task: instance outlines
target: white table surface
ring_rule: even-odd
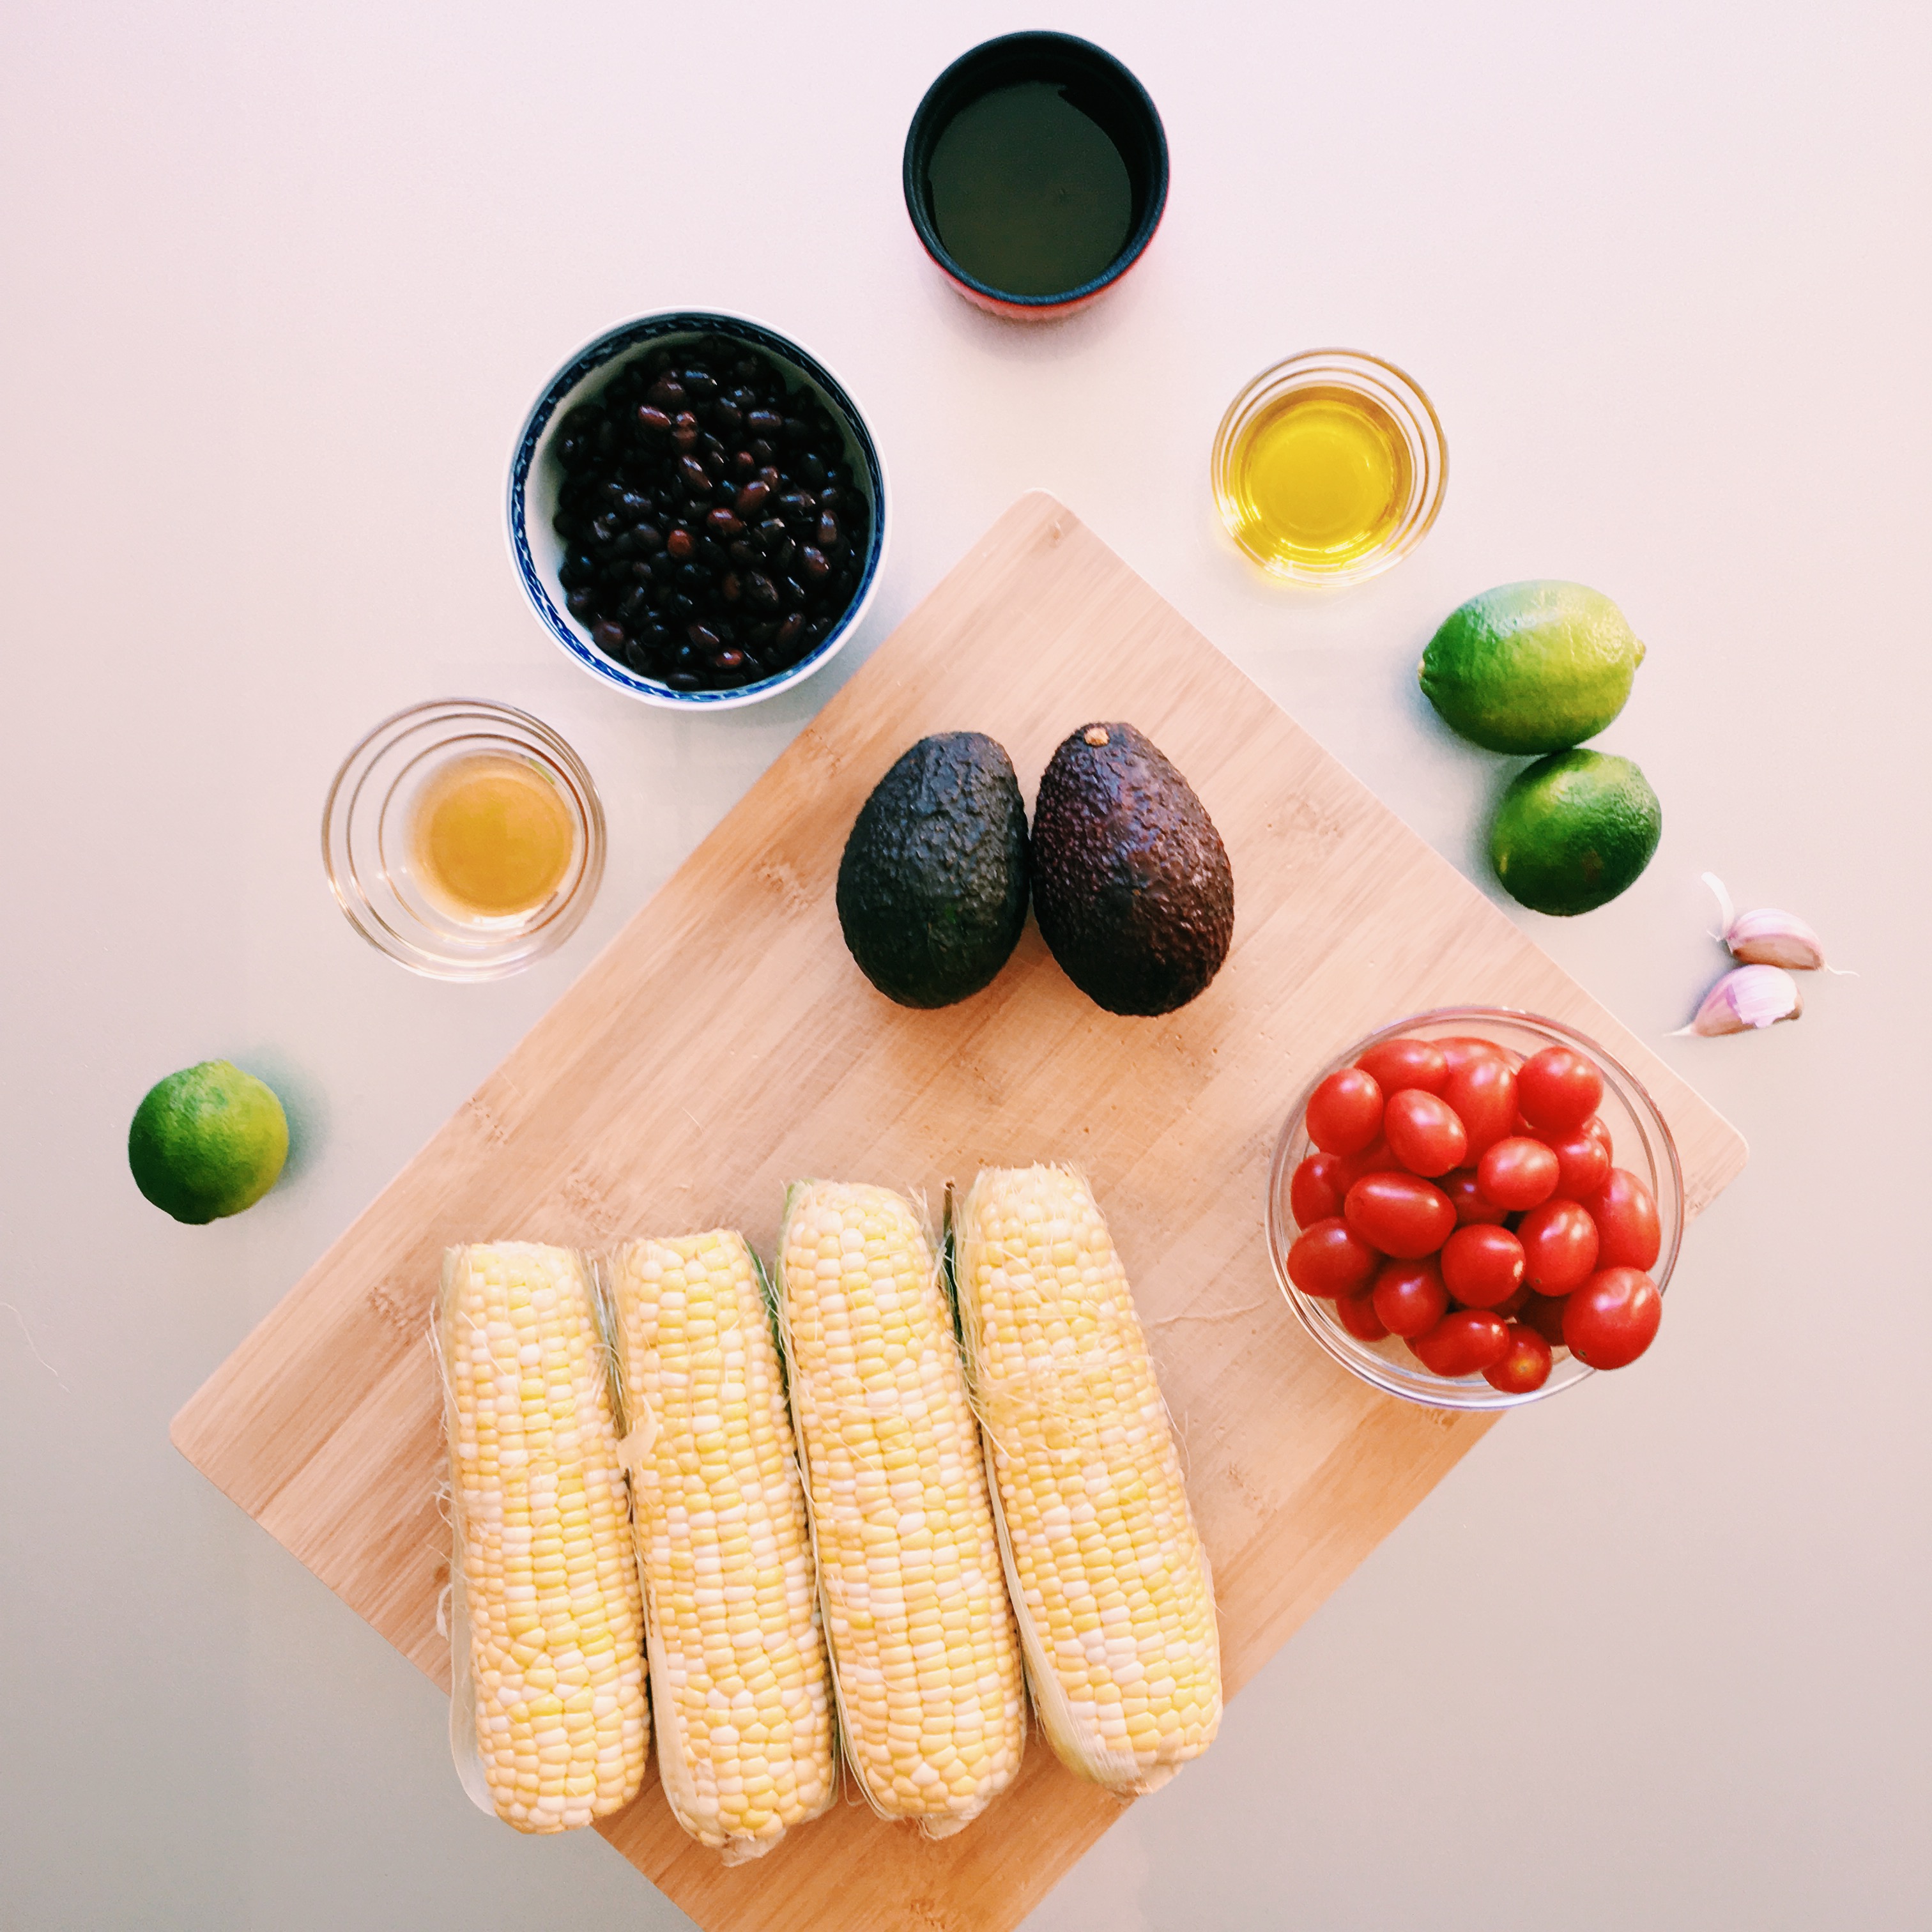
[[[1626,896],[1598,914],[1513,915],[1647,1036],[1688,1018],[1720,960],[1699,872],[1806,914],[1862,977],[1808,982],[1802,1022],[1758,1037],[1663,1042],[1662,1051],[1748,1134],[1745,1174],[1692,1231],[1653,1355],[1628,1372],[1509,1420],[1383,1546],[1232,1706],[1213,1754],[1134,1808],[1029,1922],[1029,1929],[1921,1928],[1931,1921],[1927,1034],[1928,16],[1921,5],[214,6],[8,10],[0,58],[7,752],[3,1279],[0,1279],[0,1924],[9,1930],[684,1925],[617,1854],[589,1834],[530,1843],[479,1816],[458,1790],[440,1694],[168,1447],[172,1412],[665,878],[871,648],[1026,485],[1055,491],[1454,862],[1493,890],[1479,862],[1486,803],[1510,766],[1452,741],[1413,688],[1412,664],[1436,622],[1464,596],[1521,577],[1575,578],[1616,596],[1648,641],[1633,701],[1602,742],[1637,759],[1664,803],[1663,844]],[[762,708],[687,722],[609,694],[571,667],[537,626],[512,579],[500,527],[504,467],[522,411],[575,344],[616,320],[675,302],[761,314],[814,347],[850,382],[886,453],[895,494],[884,589],[833,670]],[[332,770],[354,738],[390,710],[424,698],[487,694],[529,707],[585,755],[603,790],[611,857],[600,900],[560,956],[500,985],[465,988],[411,976],[363,944],[324,890],[316,816]],[[899,198],[906,121],[927,82],[976,40],[1018,26],[1084,32],[1142,76],[1166,119],[1174,187],[1164,226],[1138,272],[1099,310],[1028,333],[969,310],[914,242]],[[1433,534],[1398,570],[1327,598],[1262,580],[1220,536],[1208,508],[1207,452],[1231,394],[1259,366],[1298,348],[1342,343],[1404,365],[1439,408],[1453,455],[1447,507]],[[298,1150],[284,1184],[245,1216],[178,1228],[136,1194],[124,1165],[129,1115],[152,1081],[183,1064],[227,1055],[270,1078],[290,1102]]]

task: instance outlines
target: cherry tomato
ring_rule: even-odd
[[[1613,1370],[1626,1365],[1642,1354],[1653,1340],[1660,1321],[1661,1298],[1649,1274],[1635,1268],[1619,1266],[1599,1270],[1565,1298],[1563,1338],[1573,1354],[1594,1369]]]
[[[1436,1041],[1434,1044],[1442,1054],[1452,1076],[1473,1058],[1484,1058],[1496,1060],[1506,1066],[1510,1064],[1505,1052],[1492,1042],[1475,1036],[1455,1036]]]
[[[1588,1211],[1575,1201],[1558,1198],[1542,1203],[1525,1215],[1516,1232],[1526,1258],[1526,1280],[1534,1290],[1547,1295],[1564,1295],[1582,1283],[1597,1267],[1599,1240],[1598,1227]]]
[[[1465,1126],[1468,1159],[1474,1160],[1492,1144],[1508,1135],[1515,1118],[1514,1073],[1499,1058],[1473,1056],[1452,1070],[1444,1096]]]
[[[1614,1146],[1610,1130],[1600,1115],[1593,1115],[1584,1124],[1582,1131],[1600,1140],[1606,1151],[1614,1160]]]
[[[1340,1157],[1338,1183],[1344,1195],[1354,1182],[1368,1173],[1400,1170],[1402,1164],[1389,1148],[1386,1141],[1378,1137],[1370,1146],[1358,1153]]]
[[[1437,1250],[1455,1226],[1454,1210],[1445,1195],[1426,1180],[1404,1172],[1370,1173],[1352,1184],[1344,1200],[1346,1223],[1360,1238],[1382,1253],[1404,1258],[1418,1258]]]
[[[1364,1291],[1336,1298],[1335,1306],[1337,1318],[1346,1331],[1363,1341],[1372,1342],[1384,1339],[1390,1332],[1376,1312],[1371,1291]]]
[[[1317,1221],[1300,1234],[1290,1249],[1286,1267],[1291,1280],[1302,1292],[1312,1296],[1332,1298],[1360,1291],[1373,1280],[1382,1258],[1339,1216]]]
[[[1610,1168],[1610,1154],[1606,1140],[1582,1130],[1568,1135],[1542,1136],[1558,1158],[1558,1172],[1556,1192],[1560,1197],[1580,1201],[1598,1191]]]
[[[1495,1304],[1491,1312],[1506,1319],[1514,1319],[1532,1297],[1532,1292],[1526,1281],[1502,1301]]]
[[[1527,1393],[1540,1387],[1550,1375],[1552,1358],[1550,1344],[1540,1333],[1519,1322],[1508,1324],[1508,1350],[1500,1360],[1481,1371],[1486,1380],[1499,1390],[1512,1393]]]
[[[1437,1183],[1455,1207],[1459,1226],[1485,1223],[1498,1225],[1504,1220],[1508,1210],[1485,1200],[1480,1191],[1475,1168],[1460,1168],[1440,1178]]]
[[[1383,1092],[1374,1078],[1356,1067],[1339,1070],[1321,1082],[1310,1097],[1306,1111],[1306,1126],[1310,1138],[1321,1150],[1345,1155],[1360,1151],[1372,1144],[1380,1131],[1383,1112]]]
[[[1318,1221],[1340,1216],[1346,1186],[1340,1178],[1343,1156],[1318,1151],[1305,1158],[1295,1169],[1290,1185],[1290,1210],[1298,1227],[1306,1228]]]
[[[1371,1074],[1387,1095],[1408,1088],[1439,1095],[1447,1082],[1449,1069],[1442,1052],[1433,1042],[1404,1036],[1380,1043],[1359,1056],[1355,1065]]]
[[[1550,1198],[1557,1186],[1560,1169],[1558,1157],[1544,1142],[1526,1137],[1511,1136],[1494,1142],[1481,1155],[1477,1168],[1480,1191],[1491,1202],[1513,1212],[1532,1208]]]
[[[1645,1185],[1628,1170],[1612,1168],[1600,1190],[1582,1202],[1597,1225],[1600,1238],[1597,1264],[1600,1268],[1629,1268],[1646,1270],[1654,1265],[1660,1250],[1660,1226],[1656,1202]]]
[[[1435,1257],[1412,1260],[1392,1260],[1384,1263],[1376,1276],[1372,1292],[1376,1312],[1388,1333],[1406,1337],[1424,1333],[1434,1327],[1448,1311],[1448,1294]]]
[[[1403,1088],[1390,1094],[1384,1112],[1384,1130],[1388,1147],[1405,1168],[1414,1174],[1432,1178],[1460,1165],[1466,1152],[1466,1135],[1461,1120],[1443,1100],[1418,1089]]]
[[[1450,1312],[1433,1329],[1408,1340],[1408,1348],[1436,1375],[1453,1378],[1481,1372],[1502,1359],[1509,1349],[1508,1326],[1502,1318],[1486,1310],[1464,1310]]]
[[[1456,1228],[1444,1244],[1439,1258],[1444,1282],[1453,1298],[1465,1306],[1490,1309],[1505,1300],[1524,1281],[1526,1264],[1524,1250],[1516,1236],[1506,1228],[1475,1224]]]
[[[1517,1313],[1521,1323],[1537,1330],[1552,1348],[1563,1344],[1563,1316],[1568,1297],[1548,1297],[1532,1292]]]
[[[1586,1056],[1568,1047],[1550,1046],[1530,1057],[1517,1071],[1517,1100],[1524,1116],[1534,1128],[1557,1133],[1577,1130],[1594,1114],[1602,1098],[1604,1088],[1600,1072]]]

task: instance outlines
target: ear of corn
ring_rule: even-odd
[[[444,1370],[454,1533],[452,1738],[468,1788],[508,1823],[532,1833],[577,1828],[622,1808],[640,1789],[648,1748],[641,1609],[610,1398],[608,1355],[586,1264],[573,1250],[526,1244],[453,1247],[446,1253],[436,1333]]]
[[[974,1419],[964,1387],[950,1310],[926,1234],[908,1202],[884,1189],[808,1181],[789,1190],[779,1244],[778,1290],[796,1434],[810,1504],[834,1684],[847,1755],[867,1799],[884,1816],[916,1820],[928,1836],[947,1836],[974,1818],[1017,1774],[1025,1736],[1023,1678]]]
[[[621,1448],[632,1477],[635,1545],[643,1586],[660,1773],[673,1812],[687,1832],[734,1862],[767,1852],[788,1827],[819,1814],[836,1796],[833,1720],[808,1523],[771,1315],[743,1237],[722,1229],[700,1235],[632,1242],[616,1255],[611,1276],[627,1432]]]
[[[1153,1790],[1212,1742],[1222,1709],[1218,1638],[1208,1562],[1190,1514],[1179,1456],[1124,1270],[1084,1180],[1064,1167],[983,1170],[961,1208],[954,1227],[958,1304],[1012,1591],[1041,1726],[1063,1760],[1078,1774],[1124,1793]]]

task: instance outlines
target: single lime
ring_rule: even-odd
[[[1569,916],[1591,910],[1618,896],[1639,878],[1658,848],[1661,831],[1661,806],[1639,767],[1628,758],[1574,748],[1540,759],[1519,774],[1504,790],[1490,829],[1490,854],[1498,878],[1520,903],[1547,914]]]
[[[184,1223],[200,1224],[239,1213],[264,1195],[280,1174],[288,1150],[288,1126],[281,1102],[266,1084],[225,1060],[209,1060],[172,1074],[151,1088],[135,1112],[128,1133],[128,1162],[138,1187],[151,1202]]]
[[[1622,710],[1646,650],[1615,604],[1603,594],[1576,584],[1532,581],[1504,585],[1470,598],[1449,615],[1432,638],[1418,667],[1420,687],[1450,728],[1486,748],[1507,753],[1538,754],[1568,748],[1603,730]]]

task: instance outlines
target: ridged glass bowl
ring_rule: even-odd
[[[1373,1046],[1399,1036],[1436,1040],[1467,1034],[1490,1040],[1520,1061],[1551,1045],[1569,1047],[1586,1054],[1603,1074],[1604,1093],[1599,1112],[1612,1133],[1614,1166],[1630,1171],[1649,1188],[1658,1207],[1662,1240],[1657,1264],[1649,1271],[1660,1293],[1666,1288],[1678,1252],[1684,1223],[1683,1180],[1674,1141],[1660,1111],[1642,1084],[1594,1040],[1560,1022],[1508,1009],[1472,1006],[1438,1010],[1396,1022],[1351,1045],[1320,1069],[1296,1102],[1277,1143],[1265,1206],[1268,1248],[1277,1281],[1292,1309],[1316,1342],[1342,1366],[1382,1391],[1421,1406],[1452,1411],[1498,1411],[1540,1400],[1574,1385],[1594,1372],[1559,1346],[1548,1380],[1527,1394],[1498,1391],[1478,1375],[1452,1379],[1430,1372],[1396,1336],[1370,1343],[1351,1334],[1339,1322],[1333,1301],[1305,1294],[1288,1277],[1286,1257],[1299,1230],[1290,1208],[1290,1184],[1297,1166],[1313,1150],[1304,1125],[1306,1104],[1316,1085]]]
[[[412,970],[437,979],[496,980],[520,970],[557,947],[578,926],[595,898],[605,860],[604,813],[590,776],[573,749],[544,722],[521,711],[485,700],[458,699],[424,703],[396,714],[376,727],[348,754],[325,802],[322,832],[324,864],[331,890],[352,926],[371,945]],[[551,786],[571,824],[572,850],[562,876],[547,898],[526,910],[497,916],[463,916],[420,876],[412,836],[427,788],[456,760],[481,754],[512,760]]]
[[[1360,582],[1393,566],[1420,544],[1439,512],[1446,488],[1448,449],[1440,422],[1426,394],[1406,372],[1379,358],[1355,350],[1326,349],[1304,352],[1268,368],[1253,378],[1231,403],[1218,428],[1210,458],[1210,477],[1220,518],[1237,544],[1269,574],[1306,585],[1333,587]],[[1298,394],[1358,397],[1385,418],[1402,442],[1408,473],[1407,493],[1390,528],[1372,548],[1334,560],[1301,560],[1277,553],[1262,538],[1257,512],[1243,485],[1243,462],[1250,434],[1262,417]]]

